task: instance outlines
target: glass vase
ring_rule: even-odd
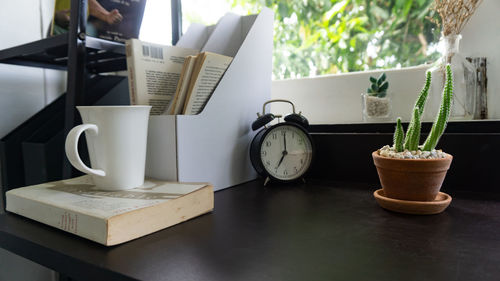
[[[365,93],[361,94],[362,112],[362,118],[364,122],[375,122],[390,121],[391,113],[391,100],[389,95],[382,97],[371,96]]]
[[[428,98],[428,103],[424,115],[424,121],[432,121],[438,112],[441,101],[441,97],[444,86],[446,75],[445,66],[450,64],[453,75],[453,95],[452,106],[450,116],[450,120],[464,120],[473,119],[476,106],[477,76],[477,72],[475,68],[459,51],[459,43],[462,35],[451,34],[441,38],[443,46],[442,56],[431,68],[432,75],[431,92]]]

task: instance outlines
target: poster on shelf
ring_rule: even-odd
[[[126,39],[138,38],[146,3],[146,0],[88,0],[86,33],[90,36],[113,41],[124,43]],[[51,36],[57,35],[68,32],[70,16],[70,4],[71,0],[56,0],[55,3],[54,15],[51,26],[50,31]]]

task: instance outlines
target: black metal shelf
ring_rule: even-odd
[[[0,63],[37,67],[60,70],[68,70],[68,56],[69,34],[62,34],[6,49],[0,51]],[[85,64],[88,72],[93,74],[107,72],[126,70],[126,66],[125,49],[124,44],[92,37],[86,36],[85,40],[86,58]]]
[[[0,50],[0,63],[10,64],[67,71],[67,88],[64,109],[64,136],[78,122],[79,118],[75,110],[75,106],[89,104],[85,97],[87,93],[86,87],[92,87],[87,83],[94,74],[126,70],[126,60],[124,44],[92,37],[86,35],[87,7],[87,0],[70,0],[70,21],[67,33],[2,50]],[[72,177],[73,171],[68,161],[63,157],[63,163],[62,178]],[[3,173],[3,177],[9,178],[18,175]],[[6,186],[7,189],[15,186]],[[3,159],[6,155],[0,155]]]
[[[46,121],[44,116],[53,114],[51,109],[57,104],[58,111],[64,111],[64,136],[80,121],[75,106],[92,104],[92,99],[88,98],[94,94],[109,91],[117,80],[107,74],[103,81],[96,74],[126,70],[126,53],[124,44],[97,38],[86,35],[87,8],[87,0],[70,0],[70,21],[67,33],[43,39],[6,49],[0,51],[0,63],[67,71],[67,85],[66,94],[64,98],[48,106],[14,130],[7,136],[0,140],[0,159],[2,171],[2,189],[6,190],[24,185],[22,156],[20,147],[25,138],[29,136],[35,128]],[[181,29],[181,19],[180,0],[171,0],[172,10],[172,27],[173,45],[177,42]],[[66,158],[62,157],[62,178],[69,178],[73,176],[74,172]],[[16,149],[10,150],[11,145]],[[103,89],[98,90],[100,84]],[[26,122],[31,123],[29,127]]]

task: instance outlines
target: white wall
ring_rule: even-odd
[[[43,89],[44,85],[43,76],[43,71],[39,69],[0,64],[0,136],[3,136],[24,120],[43,107],[44,103],[44,96]],[[0,50],[41,38],[40,14],[38,2],[34,6],[34,1],[24,0],[22,1],[4,1],[0,10],[0,17],[2,24],[0,24]],[[22,10],[22,16],[19,15]]]
[[[4,136],[55,98],[61,93],[65,91],[65,72],[45,70],[35,68],[0,64],[0,137]],[[52,16],[54,4],[53,0],[18,0],[14,1],[2,1],[0,11],[0,49],[3,49],[41,39],[45,34]],[[55,275],[53,271],[4,250],[0,249],[0,280],[37,280],[42,281],[55,280]]]
[[[371,75],[377,77],[384,71],[370,71],[368,72],[359,72],[336,75],[326,75],[321,77],[273,81],[272,88],[272,98],[283,98],[292,101],[295,105],[297,111],[301,111],[311,124],[355,123],[362,122],[361,93],[365,92]],[[415,100],[425,80],[425,72],[427,67],[421,66],[396,70],[385,70],[390,86],[389,94],[392,100],[393,116],[400,116],[403,121],[407,121]],[[290,106],[274,103],[271,108],[273,113],[285,113],[290,112]]]
[[[49,102],[56,98],[65,88],[65,72],[45,70],[37,68],[0,64],[0,137],[2,137],[28,118],[41,109]],[[3,1],[0,11],[0,49],[3,49],[41,39],[48,27],[53,9],[53,0],[19,0],[17,1]]]
[[[362,122],[360,94],[364,92],[369,84],[369,76],[378,76],[383,71],[374,71],[372,72],[359,72],[336,75],[330,75],[313,78],[283,80],[279,81],[273,81],[272,88],[272,97],[288,99],[295,103],[296,107],[314,124],[351,123],[357,123]],[[500,119],[500,64],[500,53],[498,49],[500,42],[500,19],[498,15],[500,8],[500,0],[484,0],[462,33],[463,37],[461,41],[461,51],[465,56],[480,57],[487,57],[488,93],[488,118],[493,119]],[[426,66],[415,67],[396,70],[385,70],[390,84],[390,90],[393,94],[393,121],[398,115],[405,121],[409,120],[414,102],[424,83]],[[290,112],[286,105],[272,105],[272,112]],[[425,121],[432,121],[432,116]]]

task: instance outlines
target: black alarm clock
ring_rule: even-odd
[[[295,113],[295,107],[291,101],[278,99],[265,102],[263,106],[262,114],[257,113],[258,117],[252,124],[252,129],[255,130],[262,128],[255,136],[251,143],[250,150],[250,157],[252,165],[258,174],[266,178],[264,186],[270,181],[281,182],[290,182],[302,179],[309,169],[312,162],[314,149],[312,139],[308,131],[309,124],[307,119],[299,113]],[[275,115],[271,113],[265,113],[265,105],[275,102],[283,102],[291,104],[292,108],[292,113],[284,117],[284,122],[279,122],[280,115]],[[270,126],[268,124],[278,117],[278,123]]]

